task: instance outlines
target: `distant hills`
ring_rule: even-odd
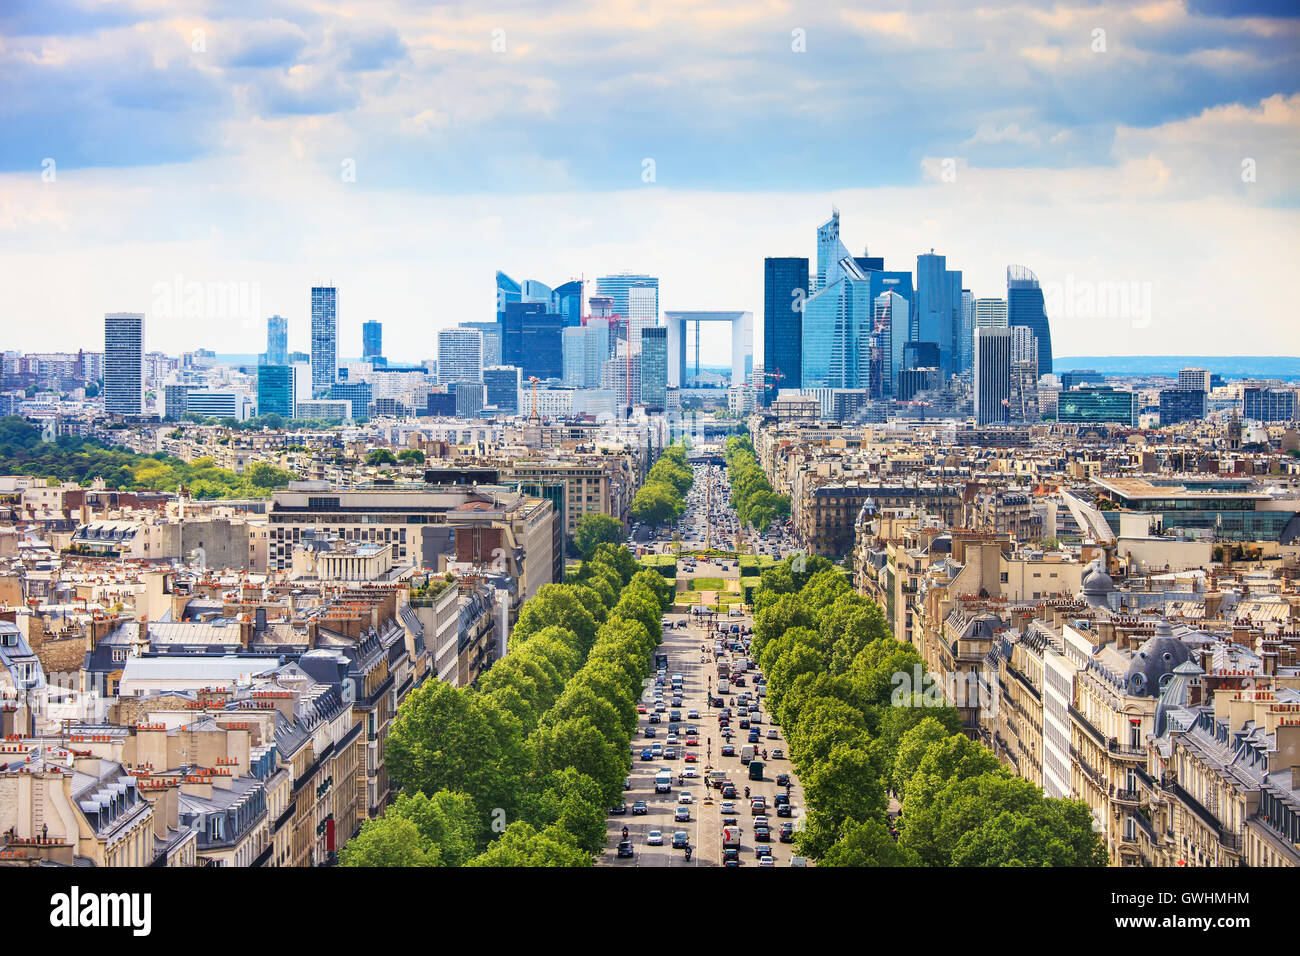
[[[1206,369],[1227,379],[1251,378],[1300,380],[1300,356],[1054,356],[1053,370],[1056,374],[1075,369],[1092,369],[1103,374],[1119,376],[1168,375],[1176,377],[1180,369],[1192,367]]]

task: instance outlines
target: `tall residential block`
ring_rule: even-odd
[[[287,341],[288,337],[288,320],[280,315],[272,315],[267,320],[267,334],[266,363],[270,365],[287,365],[288,357]]]
[[[127,416],[139,416],[143,414],[144,388],[144,313],[107,313],[105,319],[104,398],[107,413]]]
[[[977,329],[974,338],[974,360],[973,373],[975,418],[978,425],[1000,423],[1007,420],[1011,395],[1012,337],[1010,329],[988,328]]]
[[[337,288],[331,287],[311,287],[311,359],[313,391],[327,392],[336,379],[338,365],[337,342],[338,333]]]

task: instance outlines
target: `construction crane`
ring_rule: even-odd
[[[528,380],[531,386],[532,404],[531,411],[528,419],[530,423],[533,422],[540,422],[540,418],[537,405],[537,387],[540,381],[538,377],[534,376],[530,376]]]

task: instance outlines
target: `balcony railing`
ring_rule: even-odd
[[[1117,802],[1128,804],[1138,804],[1140,801],[1140,791],[1135,789],[1120,789],[1115,791],[1113,799]]]
[[[1111,754],[1127,758],[1145,758],[1147,754],[1146,748],[1140,747],[1122,745],[1117,739],[1111,738],[1108,743],[1108,749]]]

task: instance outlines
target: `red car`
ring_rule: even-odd
[[[685,741],[685,746],[698,746],[698,738],[695,736],[688,736]]]
[[[685,762],[690,763],[696,763],[698,759],[697,754],[693,752],[686,752],[684,756]]]
[[[638,714],[647,714],[647,708],[645,704],[638,704],[636,708]]]

